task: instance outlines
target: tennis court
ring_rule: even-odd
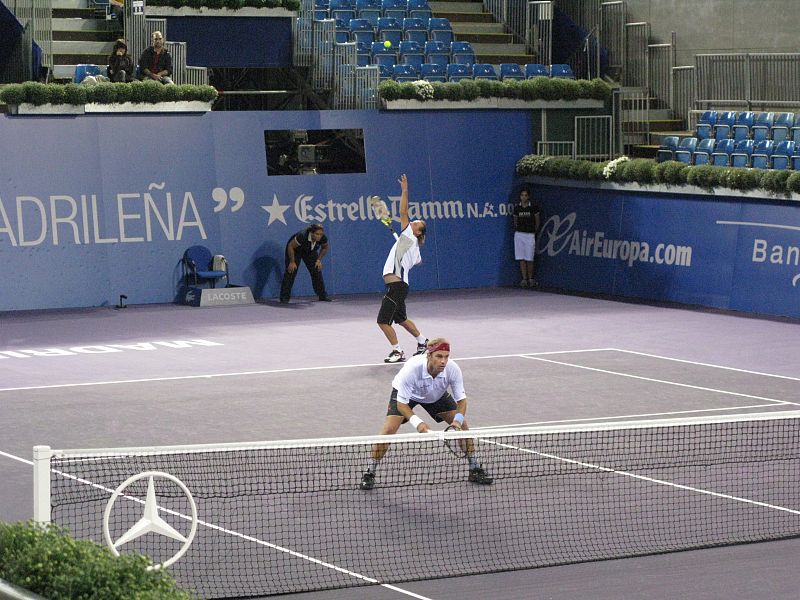
[[[326,304],[301,300],[286,307],[275,304],[207,309],[167,305],[0,315],[0,421],[4,426],[0,450],[0,519],[29,519],[32,515],[31,448],[39,443],[62,449],[191,444],[372,435],[381,427],[392,376],[400,367],[381,363],[388,347],[374,323],[379,296],[351,296]],[[409,299],[410,314],[425,335],[448,337],[464,374],[472,429],[527,427],[791,411],[800,407],[800,326],[795,322],[559,295],[542,291],[504,289],[417,293]],[[800,579],[794,566],[800,553],[796,538],[778,541],[444,579],[435,571],[428,580],[291,595],[302,599],[499,598],[794,598]],[[453,536],[466,526],[497,528],[519,516],[498,498],[459,518]],[[758,500],[777,484],[773,478],[753,483],[753,499]],[[503,552],[487,546],[471,553],[474,573],[480,571],[480,557]],[[704,517],[685,513],[678,519],[702,524]],[[781,501],[800,511],[791,490]],[[414,340],[400,331],[400,342],[409,350]],[[596,519],[605,523],[616,518],[599,510]],[[539,545],[558,536],[559,522]],[[410,559],[402,555],[385,557],[391,563]],[[788,523],[800,516],[788,512]]]

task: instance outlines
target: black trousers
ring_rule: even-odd
[[[293,272],[288,272],[288,267],[290,260],[287,246],[285,253],[285,270],[282,281],[280,295],[280,301],[289,301],[296,276],[299,270],[301,260],[305,264],[311,276],[313,289],[315,293],[319,298],[323,298],[327,296],[324,282],[321,270],[316,269],[315,264],[318,258],[318,254],[313,251],[309,253],[301,253],[295,249],[295,258],[298,268]]]

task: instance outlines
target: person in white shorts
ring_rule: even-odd
[[[540,212],[538,206],[530,202],[530,192],[526,189],[522,189],[519,193],[519,199],[513,210],[514,243],[515,259],[519,262],[521,277],[520,286],[525,288],[536,287],[537,283],[534,278],[535,235],[540,225]]]

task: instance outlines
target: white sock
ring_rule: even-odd
[[[416,337],[416,339],[417,343],[421,345],[426,343],[427,339],[422,335],[420,333],[420,335]]]
[[[402,351],[401,346],[398,344],[396,344],[392,346],[392,349],[398,351]]]

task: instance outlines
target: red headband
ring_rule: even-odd
[[[449,343],[445,342],[440,342],[435,345],[428,346],[427,351],[430,355],[437,351],[450,351]]]

